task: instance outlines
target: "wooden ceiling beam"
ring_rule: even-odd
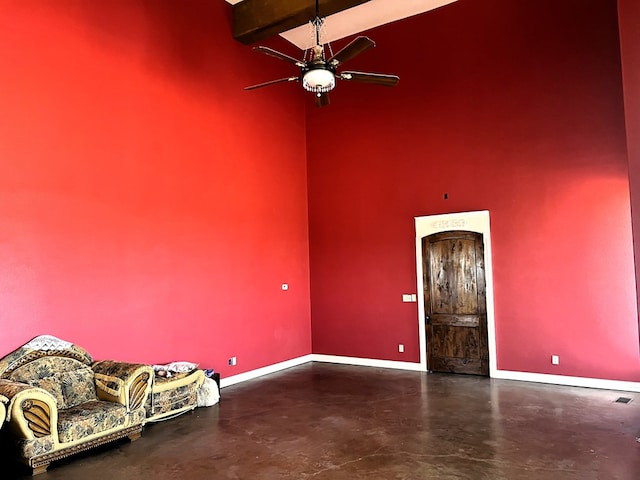
[[[233,5],[233,38],[244,44],[251,44],[305,24],[315,17],[315,0],[244,0]],[[319,0],[319,9],[321,16],[325,17],[370,1],[368,0]]]

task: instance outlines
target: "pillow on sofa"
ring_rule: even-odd
[[[62,372],[55,375],[61,386],[66,408],[71,408],[86,402],[97,400],[96,391],[94,380],[94,372],[88,367],[83,368],[67,372]]]
[[[153,365],[156,376],[161,377],[171,378],[175,376],[174,374],[185,374],[189,373],[198,368],[198,364],[190,362],[182,361],[178,361],[163,365]],[[177,377],[183,376],[185,375],[177,375]]]
[[[50,376],[45,378],[32,380],[28,383],[35,387],[41,388],[45,390],[49,393],[56,399],[57,403],[57,408],[62,409],[67,408],[61,386],[58,379],[54,376]]]
[[[184,361],[176,361],[165,365],[166,370],[177,373],[187,373],[192,371],[198,368],[198,364],[190,362]]]

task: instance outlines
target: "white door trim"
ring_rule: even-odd
[[[423,277],[422,272],[422,239],[432,234],[449,231],[462,230],[480,233],[483,235],[486,288],[488,346],[489,350],[489,377],[494,377],[497,370],[495,324],[494,309],[492,259],[489,211],[478,211],[415,217],[416,241],[416,257],[417,289],[420,353],[420,362],[421,370],[427,371],[425,314]]]

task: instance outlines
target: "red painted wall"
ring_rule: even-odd
[[[627,142],[633,225],[636,275],[636,285],[638,302],[640,305],[640,3],[633,0],[618,0],[621,51],[625,106]]]
[[[308,250],[312,261],[313,352],[408,361],[419,360],[416,304],[401,304],[401,294],[416,291],[413,216],[489,208],[492,218],[496,313],[499,369],[640,381],[637,318],[630,221],[628,175],[634,182],[633,135],[629,135],[630,169],[627,164],[615,1],[595,0],[586,10],[579,0],[529,2],[510,0],[465,1],[371,32],[379,47],[350,62],[348,68],[398,73],[403,80],[397,89],[340,83],[330,108],[306,110],[300,90],[285,85],[248,93],[241,86],[281,77],[287,65],[255,54],[230,38],[230,7],[221,1],[86,2],[79,0],[0,0],[0,285],[0,352],[7,352],[38,334],[50,333],[83,345],[96,357],[151,362],[188,359],[231,375],[311,352]],[[624,56],[627,122],[636,109],[630,77],[637,62]],[[620,0],[623,54],[636,44],[624,12],[633,3]],[[550,354],[560,354],[561,366],[551,368]],[[231,355],[238,356],[238,367],[225,366]],[[307,154],[308,158],[309,220],[307,216]],[[405,343],[406,353],[398,354],[397,343]]]
[[[430,13],[373,30],[370,34],[378,46],[347,65],[349,69],[396,73],[402,78],[396,89],[341,82],[332,95],[332,107],[307,112],[313,352],[415,362],[419,360],[417,305],[401,303],[401,294],[416,292],[414,216],[488,209],[491,215],[498,369],[633,381],[640,381],[638,333],[616,1],[592,0],[587,9],[581,0],[503,0],[461,1]],[[550,365],[551,354],[560,355],[560,366]],[[405,354],[398,353],[398,343],[405,343]]]
[[[247,93],[241,87],[280,76],[280,63],[260,57],[231,39],[229,5],[219,0],[89,2],[82,0],[0,0],[0,291],[0,352],[6,353],[38,334],[52,334],[86,347],[95,357],[147,362],[191,360],[230,375],[310,353],[310,324],[304,98],[293,88]],[[239,359],[236,368],[226,367],[227,359],[234,354]],[[290,283],[290,291],[281,291],[282,282]]]

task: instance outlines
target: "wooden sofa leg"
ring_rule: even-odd
[[[33,467],[32,472],[32,476],[35,476],[46,472],[50,463],[46,463],[46,464],[38,466],[39,467]]]
[[[128,436],[131,442],[135,441],[141,437],[142,432],[140,431],[137,431],[130,433]]]

